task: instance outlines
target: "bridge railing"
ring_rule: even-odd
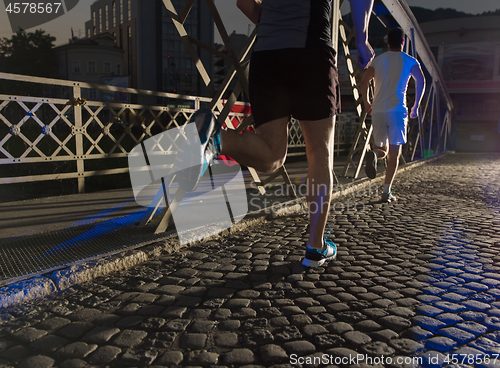
[[[0,184],[22,183],[70,179],[77,181],[78,192],[84,192],[86,179],[93,177],[128,173],[127,156],[131,149],[144,140],[165,130],[185,124],[196,109],[210,105],[210,98],[174,94],[61,80],[0,73]],[[347,151],[355,131],[357,122],[354,116],[342,115],[336,130],[336,155]],[[305,146],[299,122],[292,121],[289,134],[290,156],[305,155]],[[89,95],[87,90],[96,90],[109,97],[118,96],[120,100],[131,101],[126,103],[85,100],[81,97]],[[244,122],[250,115],[231,111],[225,121]]]

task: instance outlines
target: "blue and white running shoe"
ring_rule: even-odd
[[[194,123],[200,139],[201,146],[191,147],[191,142],[181,148],[184,150],[189,150],[189,155],[178,155],[179,159],[191,161],[189,163],[183,162],[181,167],[188,167],[185,169],[177,172],[175,180],[186,192],[191,192],[196,189],[201,179],[206,173],[208,168],[216,159],[220,155],[221,145],[220,134],[221,126],[210,109],[200,109],[193,114],[188,124]],[[174,166],[178,165],[177,161]]]
[[[328,237],[324,236],[324,248],[322,251],[312,247],[309,244],[306,249],[306,253],[305,257],[302,262],[302,266],[313,268],[318,267],[322,265],[327,261],[335,259],[337,255],[337,247],[334,242],[329,239],[330,235]]]

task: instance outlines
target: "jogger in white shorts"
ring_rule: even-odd
[[[366,174],[370,178],[375,178],[377,173],[377,160],[385,158],[388,154],[388,160],[381,202],[389,202],[397,200],[392,193],[391,188],[399,163],[399,156],[401,152],[401,146],[406,143],[406,136],[408,116],[408,110],[406,104],[406,92],[409,79],[413,77],[416,83],[416,92],[415,103],[411,110],[410,117],[415,119],[418,115],[418,108],[425,89],[425,78],[417,60],[403,52],[405,36],[401,28],[392,28],[388,34],[388,41],[389,51],[375,58],[370,66],[366,71],[361,82],[361,86],[365,108],[368,114],[372,114],[373,137],[376,146],[367,153],[365,165]],[[373,105],[369,102],[368,95],[369,82],[374,78],[375,82]]]

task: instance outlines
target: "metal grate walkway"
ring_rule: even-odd
[[[9,280],[36,274],[42,274],[81,261],[134,248],[171,235],[173,233],[166,233],[159,235],[154,235],[154,228],[133,226],[142,216],[145,211],[141,209],[125,216],[104,221],[97,224],[80,226],[75,228],[16,238],[2,241],[0,245],[0,283],[4,283]]]

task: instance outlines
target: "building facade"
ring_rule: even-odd
[[[454,103],[455,119],[457,126],[455,149],[459,151],[500,151],[500,16],[477,16],[476,17],[458,18],[424,23],[420,25],[441,69],[448,90]]]
[[[206,89],[201,78],[190,57],[161,0],[98,0],[91,5],[91,19],[85,23],[85,31],[88,38],[106,32],[116,36],[116,45],[124,51],[124,74],[130,75],[131,87],[135,88],[191,95],[206,95]],[[204,1],[195,1],[184,25],[188,34],[211,46],[214,38],[214,25],[208,8]],[[211,54],[203,50],[197,49],[200,57],[209,75],[212,76],[213,63]],[[184,4],[184,0],[173,0],[173,4],[179,14]]]
[[[122,76],[123,72],[123,59],[124,51],[115,45],[115,39],[110,33],[102,33],[94,37],[82,39],[74,38],[67,44],[56,47],[55,51],[59,66],[56,78],[83,82],[95,84],[103,84],[103,78],[113,78]],[[82,89],[82,97],[87,99],[94,100],[101,99],[98,89]]]

